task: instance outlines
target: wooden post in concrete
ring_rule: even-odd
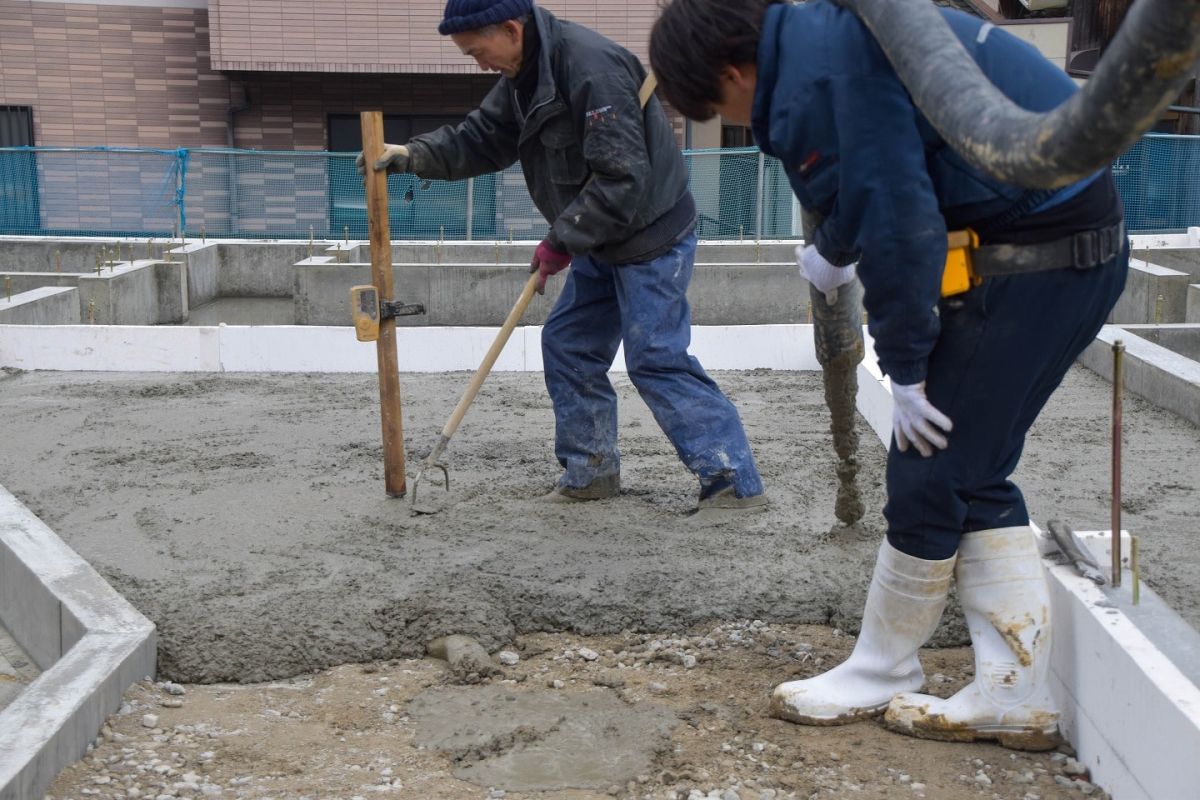
[[[365,185],[369,226],[372,272],[372,281],[377,290],[381,306],[393,300],[393,275],[390,242],[387,184],[387,173],[373,170],[372,165],[382,154],[384,147],[383,117],[380,111],[361,112],[362,141],[365,164]],[[377,350],[384,456],[385,490],[389,497],[403,497],[406,492],[405,458],[394,317],[381,317]]]

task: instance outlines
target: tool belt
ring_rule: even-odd
[[[978,235],[972,230],[953,231],[948,234],[948,252],[942,283],[942,297],[955,296],[981,284],[983,278],[1064,269],[1089,270],[1109,261],[1123,249],[1125,237],[1124,223],[1122,221],[1108,227],[1081,232],[1049,242],[1030,244],[1005,244],[981,245]]]

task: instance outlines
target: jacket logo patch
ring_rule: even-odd
[[[601,107],[589,110],[585,112],[585,120],[586,124],[589,128],[615,117],[614,109],[612,105],[606,105]]]

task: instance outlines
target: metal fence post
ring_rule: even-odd
[[[473,239],[473,220],[474,190],[475,178],[467,178],[466,197],[466,239],[469,241]]]
[[[763,225],[764,215],[763,211],[764,197],[765,155],[760,149],[758,153],[756,196],[756,238],[761,239],[763,236]]]

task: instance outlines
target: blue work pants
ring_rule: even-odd
[[[555,454],[565,471],[558,485],[580,489],[600,477],[620,473],[620,455],[617,444],[617,397],[607,374],[622,341],[630,379],[687,468],[701,480],[701,498],[732,485],[739,498],[761,494],[763,487],[737,410],[687,350],[690,342],[690,310],[686,293],[693,271],[697,237],[691,233],[663,255],[647,262],[612,265],[587,256],[573,258],[561,295],[541,331],[546,386],[556,415]]]
[[[1076,358],[1095,337],[1124,288],[1129,255],[1128,249],[1091,270],[1065,269],[986,279],[982,285],[956,298],[943,299],[939,306],[941,332],[928,363],[926,389],[928,400],[954,423],[947,448],[926,459],[913,446],[902,454],[892,441],[887,464],[887,503],[885,509],[889,543],[906,554],[931,561],[952,557],[964,532],[1028,525],[1028,512],[1020,490],[1009,478],[1018,464],[1028,430]]]

